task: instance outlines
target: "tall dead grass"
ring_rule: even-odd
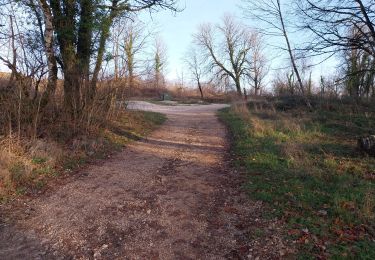
[[[241,102],[234,103],[231,108],[233,112],[241,117],[243,121],[251,125],[249,134],[257,138],[272,138],[272,141],[279,146],[281,154],[297,167],[305,167],[311,163],[307,158],[304,144],[307,140],[312,141],[317,134],[310,129],[305,128],[306,124],[312,120],[307,116],[293,116],[293,114],[287,113],[280,111],[276,111],[275,106],[272,102],[264,102],[261,100],[255,100],[247,103]]]
[[[47,106],[42,108],[40,102],[44,87],[42,83],[39,87],[39,93],[34,93],[35,89],[30,82],[20,80],[9,87],[8,81],[2,81],[0,88],[0,200],[7,195],[22,191],[27,187],[32,189],[43,186],[46,178],[55,174],[57,170],[67,158],[78,158],[84,155],[91,155],[103,149],[105,141],[102,135],[105,128],[115,119],[120,118],[124,107],[121,98],[119,85],[112,82],[103,82],[98,86],[98,90],[94,99],[83,106],[78,116],[73,117],[65,112],[63,108],[62,82],[58,82],[58,88]]]

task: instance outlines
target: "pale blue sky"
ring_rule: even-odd
[[[259,22],[252,21],[244,18],[244,14],[240,7],[244,3],[240,0],[180,0],[180,6],[185,7],[183,11],[175,14],[168,11],[162,11],[152,14],[151,18],[149,13],[143,13],[140,17],[143,21],[156,28],[167,47],[168,63],[167,78],[175,81],[184,69],[182,59],[192,40],[192,34],[196,32],[199,25],[203,23],[218,23],[225,14],[229,14],[233,15],[251,27],[260,26]],[[289,62],[284,51],[269,46],[266,50],[266,55],[271,67],[268,77],[270,81],[277,68],[289,66]],[[313,77],[319,79],[320,74],[332,73],[334,69],[335,64],[331,62],[320,65],[314,68]],[[266,44],[284,46],[284,39],[278,37],[266,38]],[[295,35],[291,32],[295,30],[289,27],[289,31],[292,42],[296,43],[297,41],[306,40],[306,35]],[[284,1],[284,10],[287,11],[288,7],[292,3],[288,0]],[[187,71],[185,71],[183,76],[187,77]],[[313,63],[317,61],[310,61]]]
[[[241,17],[242,13],[238,6],[241,2],[241,0],[180,0],[179,5],[181,7],[185,7],[183,11],[178,13],[174,14],[169,11],[163,11],[152,14],[151,19],[149,13],[143,13],[141,16],[141,20],[145,21],[156,28],[166,45],[168,53],[168,67],[167,74],[169,79],[173,80],[177,79],[177,73],[180,74],[183,69],[182,60],[185,53],[192,40],[192,34],[195,33],[200,24],[209,22],[212,23],[218,23],[225,13],[229,13]]]

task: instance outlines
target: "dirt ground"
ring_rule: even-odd
[[[241,188],[242,176],[231,168],[225,127],[220,123],[215,115],[221,105],[164,106],[140,102],[131,102],[128,107],[135,109],[143,109],[165,113],[168,117],[167,122],[146,139],[132,143],[120,153],[87,168],[72,177],[65,183],[35,198],[22,199],[11,205],[2,206],[0,224],[0,259],[276,259],[288,257],[290,251],[280,237],[280,222],[261,220],[262,203],[250,201]]]

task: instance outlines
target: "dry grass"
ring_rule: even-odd
[[[60,80],[55,95],[43,110],[40,106],[40,95],[34,96],[34,87],[28,82],[18,81],[10,88],[6,88],[6,80],[0,89],[0,201],[15,195],[38,191],[45,186],[49,179],[54,178],[59,174],[71,172],[80,165],[92,159],[101,158],[126,144],[130,140],[140,138],[162,121],[160,115],[136,112],[132,113],[124,111],[123,102],[119,102],[123,97],[123,91],[116,82],[100,82],[96,96],[92,101],[85,104],[79,113],[73,116],[63,110],[62,84]],[[39,90],[43,90],[42,84]]]
[[[247,103],[240,102],[236,102],[231,106],[231,110],[235,113],[239,115],[243,116],[243,118],[247,118],[249,116],[250,112],[246,104]]]
[[[129,112],[125,111],[118,114],[117,119],[108,122],[107,126],[93,129],[89,132],[83,132],[71,138],[64,137],[64,139],[58,138],[55,140],[48,138],[31,140],[25,139],[20,142],[17,140],[12,140],[8,137],[1,140],[2,143],[13,143],[10,147],[6,145],[1,147],[0,152],[0,202],[18,194],[33,193],[43,189],[50,179],[54,178],[62,174],[68,174],[72,172],[83,164],[95,159],[105,158],[107,155],[119,150],[130,141],[140,139],[153,129],[164,121],[164,116],[155,113],[145,112]]]

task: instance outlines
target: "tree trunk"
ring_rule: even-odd
[[[127,54],[128,57],[127,58],[128,81],[128,86],[129,88],[133,88],[134,86],[134,68],[133,55],[131,54]]]
[[[44,33],[44,37],[45,51],[47,59],[48,67],[48,80],[47,87],[44,93],[40,102],[41,109],[43,108],[48,104],[50,97],[55,91],[57,83],[57,79],[58,69],[55,55],[53,47],[53,33],[52,14],[50,8],[45,0],[39,0],[40,5],[42,9],[44,17],[45,28]]]
[[[99,46],[96,63],[93,74],[91,82],[91,84],[88,96],[90,100],[93,99],[96,93],[97,82],[98,80],[99,74],[103,60],[105,50],[105,46],[107,38],[104,34],[106,32],[102,32],[101,38],[100,39]]]
[[[260,91],[260,88],[257,76],[255,76],[254,79],[254,84],[255,96],[258,96]]]
[[[281,9],[281,7],[280,0],[277,0],[278,10],[280,21],[282,29],[282,32],[286,42],[288,51],[291,61],[294,72],[296,75],[299,87],[302,95],[308,108],[311,109],[312,107],[310,102],[306,96],[305,97],[305,93],[302,80],[298,69],[295,60],[292,50],[288,35],[286,31],[283,15]]]
[[[236,78],[234,79],[237,93],[240,97],[242,97],[242,93],[240,79],[238,78]]]
[[[114,77],[116,81],[119,79],[119,46],[118,37],[117,35],[114,45],[115,43],[114,50]]]
[[[81,110],[81,97],[80,88],[82,81],[77,67],[75,62],[66,61],[64,64],[64,104],[66,111],[70,114],[75,118],[79,114]]]
[[[12,15],[9,16],[10,22],[11,39],[12,55],[12,70],[9,82],[9,86],[8,87],[12,85],[14,80],[16,79],[17,73],[16,69],[17,67],[17,50],[15,46],[15,34],[14,30],[13,19]]]
[[[62,59],[62,69],[64,76],[64,108],[74,119],[80,111],[80,83],[81,85],[79,74],[80,71],[79,64],[76,53],[76,43],[77,39],[76,34],[76,26],[77,26],[75,17],[77,12],[77,7],[73,1],[64,1],[64,5],[62,6],[60,1],[56,0],[50,0],[50,5],[53,16],[53,25],[56,33]]]
[[[202,86],[200,81],[198,79],[198,86],[200,93],[202,101],[204,98]]]
[[[128,86],[129,88],[133,88],[134,86],[134,63],[133,44],[133,35],[131,31],[129,33],[129,38],[127,39],[125,39],[125,51],[127,63],[128,81]]]
[[[372,156],[375,156],[375,135],[370,135],[372,136],[363,137],[358,140],[358,146],[360,150]]]
[[[282,15],[281,9],[280,0],[277,1],[279,14],[280,21],[282,28],[283,38],[284,36],[287,46],[288,53],[291,61],[294,72],[296,75],[297,79],[302,95],[304,95],[304,90],[302,80],[299,73],[294,57],[289,39],[288,34],[287,34],[284,22],[283,13]]]
[[[80,94],[85,98],[82,101],[88,102],[90,97],[90,69],[91,47],[92,39],[93,15],[93,5],[92,0],[81,0],[80,2],[81,6],[79,26],[78,30],[77,51],[77,67],[81,85],[82,92],[84,92]],[[83,103],[82,107],[86,105]]]
[[[96,87],[100,70],[102,65],[104,55],[105,51],[106,42],[110,34],[110,29],[113,22],[113,19],[116,17],[117,13],[117,5],[119,1],[120,0],[113,0],[110,13],[107,19],[106,18],[102,24],[102,25],[99,43],[98,52],[95,66],[92,78],[91,85],[89,93],[89,99],[93,99],[96,93]]]

